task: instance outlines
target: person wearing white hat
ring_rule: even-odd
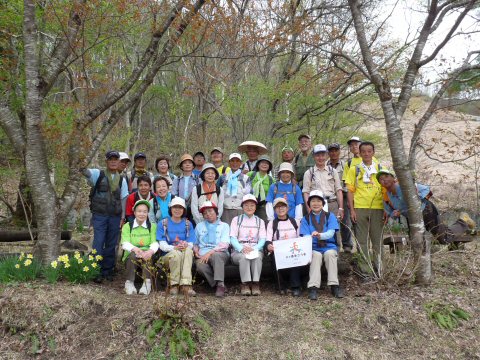
[[[255,214],[257,200],[255,196],[251,194],[243,195],[242,202],[242,206],[244,214],[235,217],[232,221],[230,232],[230,241],[234,249],[232,256],[232,261],[235,265],[239,265],[241,281],[241,295],[260,295],[259,281],[262,269],[263,250],[266,239],[266,229],[264,221]]]
[[[328,210],[341,220],[344,214],[343,191],[339,175],[337,171],[332,166],[328,166],[326,163],[328,156],[327,148],[322,144],[318,144],[314,146],[313,154],[315,161],[315,166],[306,171],[304,175],[303,185],[303,194],[305,201],[307,204],[307,212],[310,211],[307,200],[311,191],[316,190],[322,191],[325,200],[328,204]]]
[[[119,152],[120,158],[119,157],[120,162],[118,168],[119,175],[120,174],[126,176],[127,174],[126,168],[128,167],[131,162],[131,161],[127,153],[123,152]]]
[[[325,201],[324,194],[318,190],[314,190],[309,193],[308,205],[311,210],[301,221],[300,232],[300,236],[312,236],[312,260],[310,264],[309,279],[307,286],[309,290],[308,296],[310,300],[317,300],[317,292],[321,285],[321,271],[322,263],[325,263],[328,275],[328,280],[327,285],[331,287],[331,292],[334,297],[343,297],[343,292],[339,287],[337,262],[338,258],[338,249],[334,235],[339,229],[339,225],[336,216],[331,213],[324,211]]]
[[[241,205],[243,196],[251,192],[251,184],[250,179],[247,175],[243,174],[240,168],[242,164],[242,159],[240,153],[232,153],[229,157],[229,169],[232,169],[227,174],[221,175],[217,183],[218,186],[222,187],[224,194],[224,209],[221,217],[222,221],[230,225],[234,217],[244,213]]]
[[[191,223],[186,217],[187,211],[185,200],[180,197],[174,197],[169,205],[169,217],[162,220],[158,223],[156,236],[161,252],[161,265],[168,269],[167,273],[169,290],[170,295],[177,295],[179,291],[178,286],[183,294],[189,296],[195,296],[195,292],[192,288],[193,245],[195,241],[195,235],[194,228]]]
[[[288,201],[289,208],[288,216],[299,220],[300,221],[303,216],[303,205],[304,201],[302,195],[302,191],[298,185],[293,182],[294,172],[292,164],[285,162],[279,166],[279,181],[276,183],[270,186],[266,199],[266,209],[268,220],[271,221],[275,218],[273,203],[275,199],[281,197]]]
[[[216,184],[219,177],[219,172],[212,163],[206,163],[203,168],[202,172],[200,174],[201,183],[196,186],[192,193],[191,208],[194,222],[197,224],[203,221],[203,217],[200,211],[200,209],[205,201],[209,201],[214,202],[217,206],[219,217],[223,214],[224,192],[222,188]]]
[[[197,272],[205,278],[211,287],[216,287],[215,297],[225,297],[226,289],[224,282],[225,270],[225,265],[228,261],[229,257],[228,249],[230,244],[228,224],[221,222],[218,218],[218,209],[215,203],[209,201],[205,201],[200,209],[200,213],[202,213],[205,220],[197,224],[195,229],[196,241],[194,245],[194,253],[196,260],[196,264]]]
[[[267,252],[271,259],[272,269],[277,278],[278,289],[282,295],[286,295],[288,286],[292,291],[292,295],[296,297],[300,296],[301,278],[301,274],[304,267],[296,267],[278,270],[275,263],[274,250],[275,243],[278,241],[297,238],[300,236],[300,221],[293,218],[288,215],[288,202],[282,197],[278,197],[273,201],[273,206],[276,216],[274,220],[269,222],[267,226],[267,240],[265,246]]]

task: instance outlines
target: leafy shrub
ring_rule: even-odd
[[[451,305],[447,305],[436,302],[424,304],[424,306],[430,319],[432,319],[440,328],[448,330],[452,330],[458,327],[461,320],[467,321],[472,317],[469,313],[462,309],[458,307]]]
[[[88,282],[99,276],[100,272],[100,267],[98,263],[103,258],[99,255],[95,255],[95,250],[92,254],[84,255],[82,256],[77,250],[73,256],[63,255],[59,256],[57,260],[52,262],[49,269],[44,273],[48,281],[55,282],[60,278],[64,278],[70,282],[83,284]]]

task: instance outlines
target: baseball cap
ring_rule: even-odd
[[[287,145],[286,145],[282,148],[281,152],[283,153],[285,151],[289,151],[294,152],[294,150],[291,146]]]
[[[205,160],[205,154],[203,152],[199,151],[198,151],[194,153],[193,158],[195,158],[197,156],[202,156]]]
[[[120,157],[118,158],[121,160],[129,160],[130,162],[130,159],[127,153],[123,152],[119,152]]]
[[[327,152],[327,147],[326,149],[325,145],[321,144],[316,144],[318,145],[315,145],[313,150],[313,154],[315,154],[323,152]]]
[[[361,139],[360,138],[356,136],[352,136],[347,142],[347,143],[349,146],[351,142],[361,142]]]
[[[252,201],[256,203],[257,205],[258,201],[257,198],[253,195],[251,194],[247,194],[243,196],[241,205],[243,206],[243,204],[247,201]]]
[[[288,208],[288,202],[282,197],[278,197],[280,198],[276,198],[273,203],[273,205],[274,209],[277,205],[282,204],[286,205]]]
[[[328,145],[328,150],[330,151],[332,149],[340,149],[341,147],[339,143],[333,143]]]
[[[298,141],[299,141],[303,138],[309,138],[307,139],[311,140],[311,136],[307,134],[301,134],[300,136],[299,134]]]
[[[235,158],[240,160],[241,162],[242,160],[241,155],[238,153],[233,153],[229,155],[229,160],[231,160]]]
[[[211,154],[216,151],[220,152],[220,153],[224,154],[223,149],[222,151],[221,147],[215,147],[211,150],[210,154]]]
[[[138,152],[140,153],[136,153],[134,157],[134,161],[135,160],[139,158],[143,158],[145,159],[147,158],[145,154],[142,152]]]
[[[118,151],[112,150],[110,150],[106,152],[105,157],[106,160],[110,159],[112,157],[120,158],[120,155]]]

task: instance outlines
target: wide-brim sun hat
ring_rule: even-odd
[[[262,156],[258,159],[254,168],[254,171],[259,171],[258,166],[261,161],[265,161],[268,162],[269,166],[269,168],[267,172],[270,172],[272,170],[273,166],[273,165],[269,157],[264,155],[265,156]]]
[[[287,171],[291,173],[293,177],[295,174],[292,163],[284,162],[282,163],[281,163],[279,167],[278,174],[280,175],[281,172]]]
[[[195,164],[193,158],[190,154],[184,154],[180,159],[180,163],[179,161],[178,167],[181,168],[183,162],[188,160],[192,162],[193,166],[195,166]]]
[[[255,141],[245,141],[238,146],[238,151],[241,152],[246,152],[248,147],[256,147],[258,151],[259,155],[263,155],[267,153],[268,151],[265,145],[262,143]]]
[[[219,173],[215,166],[214,165],[210,163],[205,163],[207,164],[204,164],[201,172],[200,175],[199,175],[203,182],[204,181],[205,181],[204,177],[205,171],[209,169],[213,169],[215,172],[216,175],[215,178],[216,181],[219,177]]]
[[[171,208],[175,206],[180,206],[186,209],[186,203],[184,199],[178,196],[176,196],[176,197],[172,199],[168,206]]]
[[[258,204],[258,200],[256,198],[253,194],[247,194],[243,196],[241,205],[242,207],[244,203],[248,201],[252,201],[256,203],[254,204]]]

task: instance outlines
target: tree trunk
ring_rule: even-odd
[[[17,198],[15,211],[13,214],[13,219],[14,223],[25,223],[30,222],[30,226],[36,227],[36,221],[35,210],[32,197],[30,188],[28,184],[26,172],[25,168],[22,168],[22,171],[20,175],[20,182],[19,182]]]
[[[36,38],[37,34],[35,19],[35,1],[24,0],[24,33],[25,55],[26,99],[25,107],[26,123],[26,142],[25,161],[27,176],[29,182],[33,200],[37,212],[38,234],[38,239],[35,246],[34,253],[41,258],[43,263],[47,264],[59,255],[60,233],[57,206],[57,197],[50,178],[47,156],[41,126],[41,112],[43,100],[40,94],[39,67]]]

